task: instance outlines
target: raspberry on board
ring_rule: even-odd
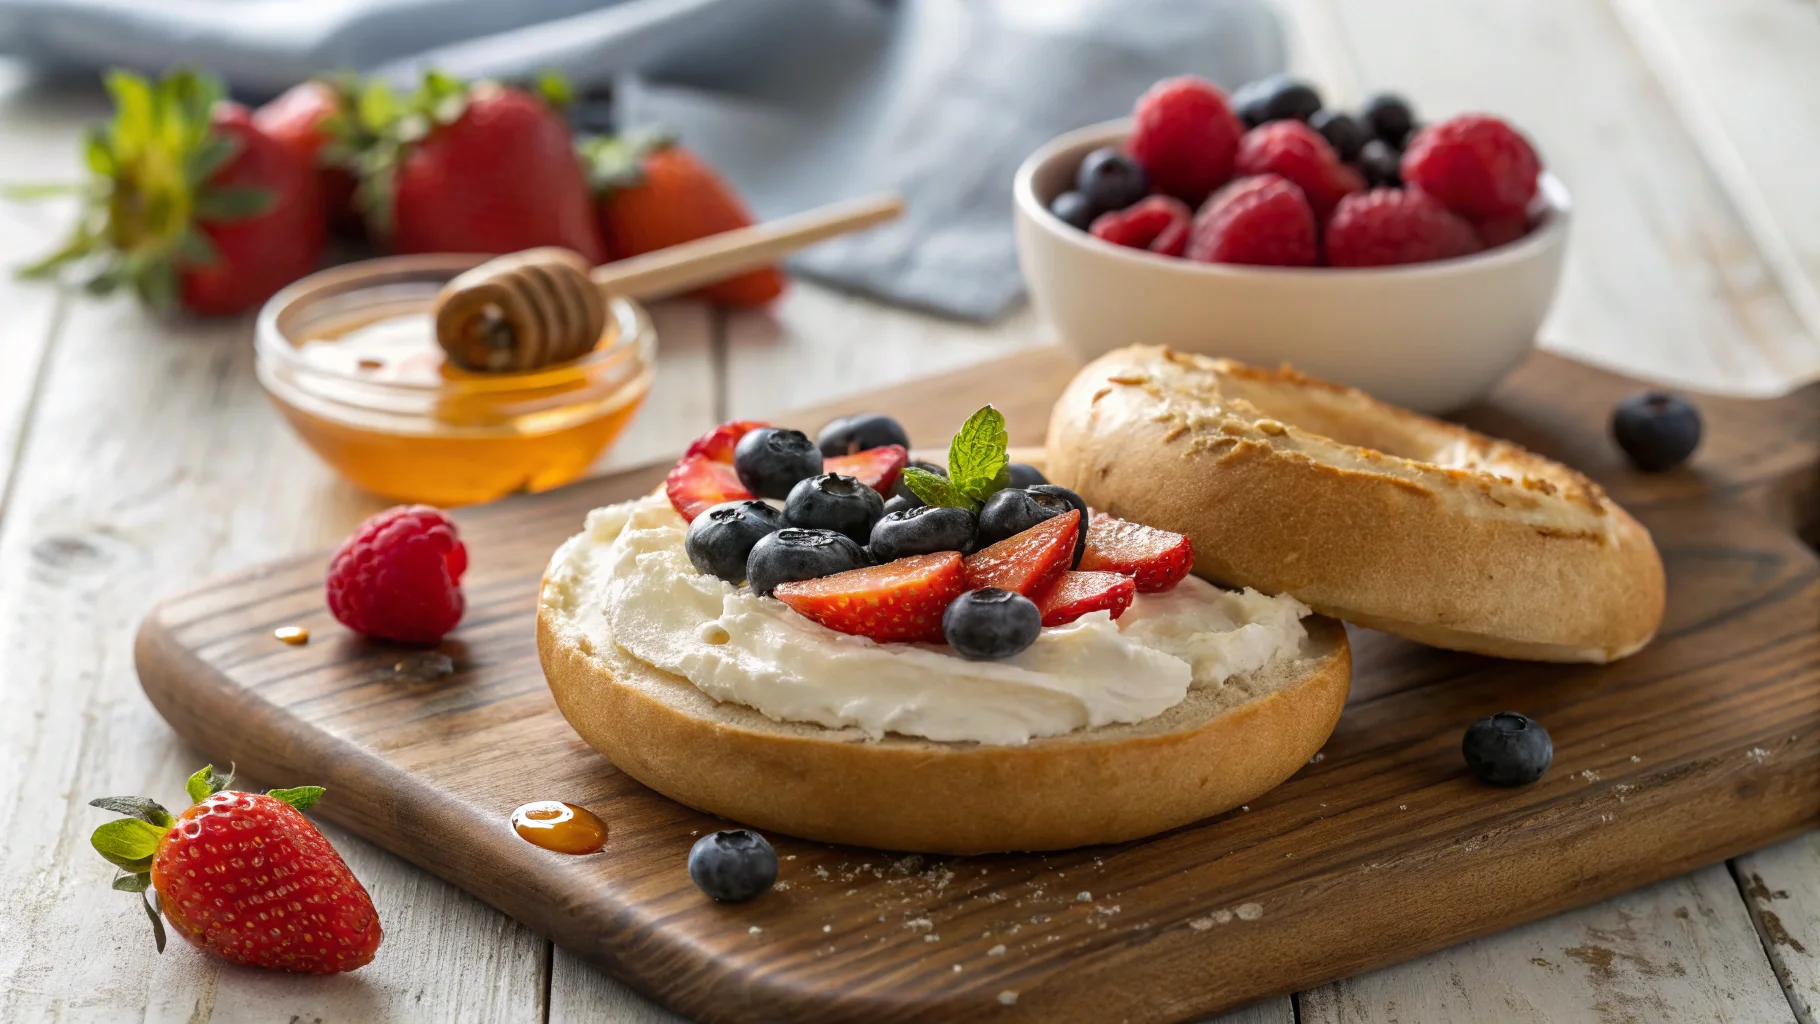
[[[1481,243],[1471,224],[1419,189],[1380,189],[1343,199],[1327,224],[1324,239],[1328,264],[1338,267],[1366,267],[1417,263],[1458,257],[1478,251]]]
[[[1312,209],[1300,189],[1280,175],[1266,174],[1234,181],[1212,196],[1197,214],[1187,252],[1188,258],[1205,262],[1279,266],[1312,266],[1317,259],[1316,223]]]
[[[1474,222],[1522,213],[1537,194],[1540,160],[1526,139],[1502,119],[1482,114],[1463,114],[1424,128],[1414,138],[1400,161],[1401,177],[1408,184],[1421,188],[1453,211]]]
[[[435,643],[457,626],[466,606],[459,584],[467,565],[467,554],[453,522],[435,507],[416,505],[392,507],[363,522],[332,556],[326,580],[326,599],[331,614],[347,628],[371,637],[409,643]]]
[[[1323,222],[1344,196],[1364,190],[1365,184],[1360,174],[1343,163],[1331,145],[1320,133],[1302,121],[1290,119],[1273,121],[1252,129],[1241,138],[1235,159],[1235,171],[1241,175],[1278,174],[1300,188],[1313,209],[1317,220]]]
[[[1136,103],[1133,126],[1124,148],[1146,169],[1153,187],[1194,205],[1230,178],[1242,127],[1222,91],[1210,82],[1194,76],[1182,76],[1156,82]]]

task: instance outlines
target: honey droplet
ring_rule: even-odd
[[[607,840],[607,824],[586,808],[560,801],[535,801],[516,808],[511,815],[512,825],[519,836],[534,845],[559,853],[578,855],[595,853],[603,848]]]
[[[301,646],[309,643],[310,635],[308,628],[297,626],[285,626],[275,629],[273,634],[276,639],[291,646]]]
[[[382,360],[372,357],[360,357],[356,364],[359,369],[365,371],[375,371],[384,368],[385,364]]]

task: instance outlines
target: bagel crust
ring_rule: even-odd
[[[1648,531],[1585,476],[1518,446],[1376,401],[1362,392],[1309,378],[1287,368],[1271,371],[1155,347],[1136,346],[1109,352],[1081,370],[1054,408],[1047,437],[1046,468],[1051,479],[1078,492],[1094,509],[1189,535],[1196,551],[1195,573],[1221,583],[1294,596],[1320,613],[1441,647],[1503,657],[1570,662],[1605,662],[1629,655],[1647,644],[1660,626],[1666,596],[1662,563]]]
[[[1326,743],[1350,690],[1350,651],[1343,625],[1311,616],[1302,655],[1216,689],[1192,691],[1180,704],[1145,722],[1089,729],[1014,746],[938,742],[892,735],[873,741],[857,730],[776,721],[740,704],[716,702],[684,679],[638,660],[547,602],[539,603],[538,646],[546,677],[561,712],[584,740],[627,774],[677,802],[751,826],[815,840],[891,850],[959,854],[1057,849],[1138,839],[1240,806],[1286,780]]]

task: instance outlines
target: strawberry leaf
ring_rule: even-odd
[[[572,105],[575,99],[575,93],[572,85],[562,73],[553,69],[546,69],[537,75],[533,90],[548,106],[560,111]]]
[[[166,944],[166,933],[162,919],[151,898],[144,895],[144,890],[141,890],[142,902],[154,931],[156,949],[161,955],[164,951]]]
[[[233,781],[234,771],[232,765],[226,775],[217,775],[212,765],[206,765],[186,781],[186,791],[193,803],[199,803],[230,785]]]
[[[241,148],[240,140],[232,136],[218,135],[205,139],[189,157],[185,171],[189,183],[193,188],[201,186],[238,154]]]
[[[216,186],[200,193],[195,197],[194,210],[197,219],[212,221],[236,221],[258,216],[271,208],[275,201],[275,196],[269,190],[245,186]]]
[[[293,788],[268,790],[266,795],[284,802],[290,805],[300,812],[308,809],[318,801],[325,791],[321,786],[303,786]]]
[[[909,489],[928,506],[953,507],[976,511],[977,504],[951,483],[949,479],[914,466],[905,467],[901,478]]]
[[[154,800],[136,796],[100,797],[89,802],[90,806],[125,814],[159,827],[167,828],[173,824],[174,820],[168,810]]]
[[[103,824],[91,835],[91,844],[105,859],[129,872],[138,873],[149,870],[152,858],[160,841],[168,829],[159,827],[137,818],[123,818]]]
[[[596,197],[604,198],[615,189],[636,187],[644,182],[643,162],[649,154],[675,143],[673,134],[664,129],[648,128],[627,131],[616,135],[584,135],[577,138],[576,148]]]
[[[111,886],[113,890],[137,893],[144,893],[150,886],[149,873],[123,873],[115,878]]]
[[[1009,485],[1008,437],[1003,416],[993,407],[988,404],[970,416],[951,441],[948,464],[949,480],[954,488],[971,500],[982,503],[994,493]]]

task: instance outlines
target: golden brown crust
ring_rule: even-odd
[[[1196,548],[1196,573],[1227,584],[1292,595],[1325,614],[1439,646],[1499,656],[1562,661],[1610,661],[1641,649],[1659,628],[1664,604],[1663,566],[1647,531],[1584,476],[1514,445],[1377,402],[1363,393],[1301,376],[1147,346],[1106,353],[1079,373],[1054,408],[1045,452],[1048,475],[1111,514],[1190,535]]]
[[[1274,668],[1282,677],[1258,682],[1259,695],[1236,706],[1196,693],[1157,719],[1006,746],[945,743],[891,736],[875,742],[851,731],[778,723],[740,705],[718,703],[681,678],[656,669],[609,643],[602,650],[546,603],[539,610],[538,645],[547,679],[560,709],[583,739],[632,777],[677,801],[751,826],[812,839],[894,850],[961,854],[1066,848],[1141,838],[1237,807],[1276,786],[1305,763],[1329,737],[1350,689],[1350,650],[1341,624],[1311,617],[1305,657]]]

